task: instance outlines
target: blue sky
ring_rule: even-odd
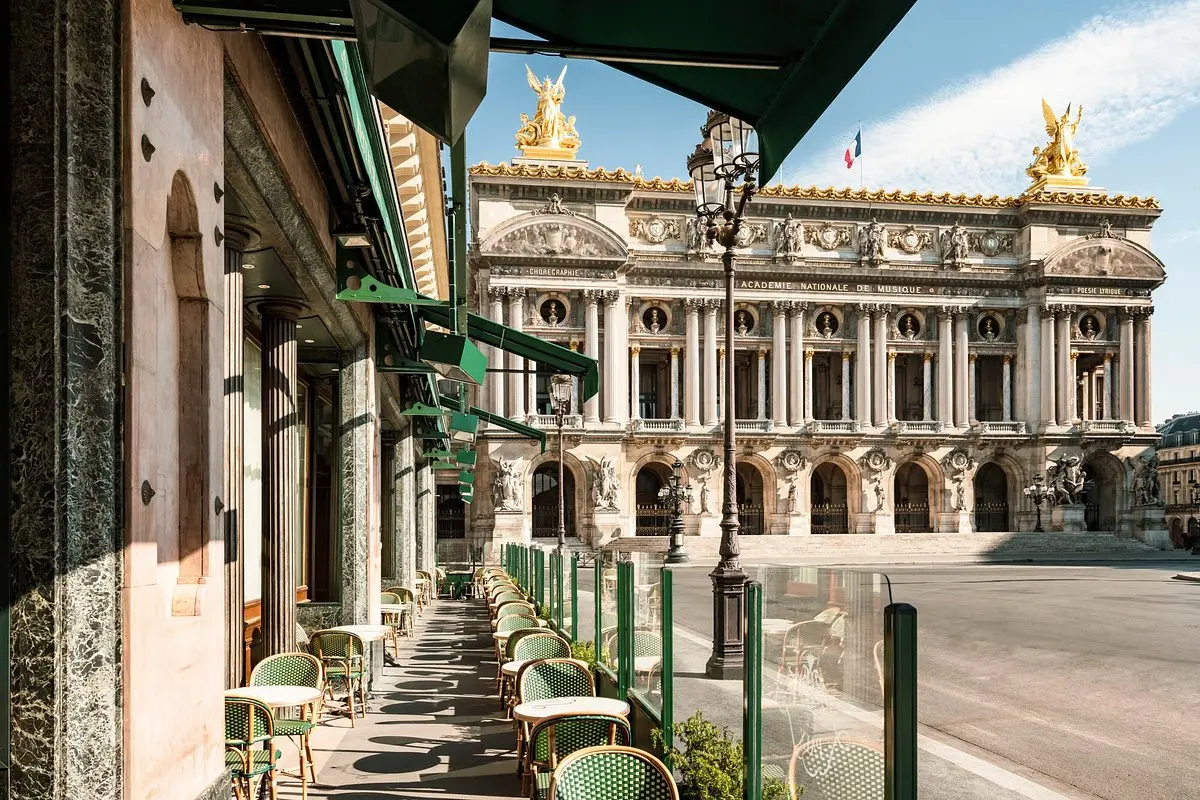
[[[1168,283],[1155,297],[1153,406],[1157,420],[1183,411],[1200,411],[1200,369],[1188,345],[1196,340],[1194,301],[1200,296],[1200,280],[1187,258],[1200,244],[1200,46],[1200,0],[1133,2],[1129,0],[920,0],[784,163],[779,179],[788,183],[858,185],[858,170],[846,171],[839,158],[862,121],[864,177],[867,186],[1014,194],[1024,189],[1029,150],[1043,141],[1040,100],[1044,96],[1057,108],[1082,101],[1085,110],[1077,141],[1092,183],[1111,192],[1155,196],[1165,210],[1154,229],[1154,249],[1167,265]],[[565,113],[575,115],[583,145],[578,155],[593,166],[643,168],[645,176],[685,177],[684,161],[698,140],[705,108],[601,65],[579,60],[492,54],[488,94],[468,129],[468,160],[496,163],[519,155],[512,142],[522,112],[533,113],[533,96],[525,81],[525,62],[539,75],[558,73],[567,62]],[[497,35],[522,35],[510,29],[493,31]]]

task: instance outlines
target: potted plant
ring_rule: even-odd
[[[657,748],[668,755],[679,777],[678,784],[681,800],[742,800],[744,777],[743,745],[739,740],[731,738],[728,729],[722,729],[705,719],[702,712],[698,711],[687,720],[673,725],[675,745],[665,749],[661,730],[652,730],[652,741]],[[788,794],[786,784],[776,779],[763,780],[762,800],[787,800]]]

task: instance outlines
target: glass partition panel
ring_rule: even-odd
[[[662,558],[659,553],[631,553],[633,569],[632,634],[633,668],[631,688],[637,697],[655,717],[661,719],[663,701],[662,684],[663,658],[663,575]]]
[[[606,551],[596,558],[595,566],[598,586],[596,588],[597,618],[595,634],[597,663],[606,667],[615,674],[618,654],[618,609],[619,605],[617,571],[618,563],[615,551]]]
[[[778,780],[788,784],[793,797],[802,791],[804,797],[852,797],[874,800],[884,799],[883,693],[884,689],[884,610],[891,601],[890,583],[884,574],[812,567],[759,567],[751,577],[761,584],[762,612],[757,631],[748,628],[747,637],[756,637],[762,673],[753,691],[760,694],[757,707],[760,714],[762,781]]]
[[[562,573],[560,607],[562,615],[560,632],[564,634],[571,642],[579,639],[578,622],[575,616],[576,609],[578,557],[575,553],[568,558],[564,558],[562,564]]]

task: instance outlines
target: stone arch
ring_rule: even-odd
[[[994,465],[1003,471],[1006,481],[1006,491],[1007,514],[1010,526],[1009,530],[1019,530],[1017,512],[1033,512],[1033,507],[1024,497],[1023,490],[1031,481],[1030,473],[1011,453],[1001,450],[982,458],[975,472],[975,477],[979,476],[979,471],[988,465]],[[978,503],[978,494],[975,499]]]
[[[1128,491],[1125,468],[1114,455],[1104,450],[1092,450],[1083,454],[1081,464],[1085,474],[1085,484],[1082,498],[1085,506],[1085,519],[1087,530],[1117,532],[1121,516],[1128,508]]]
[[[662,454],[652,454],[638,460],[633,467],[632,475],[627,485],[631,487],[629,502],[632,508],[635,522],[635,534],[640,535],[668,535],[670,517],[658,496],[659,490],[667,485],[672,473],[674,459]]]
[[[891,498],[897,532],[932,532],[937,522],[937,514],[945,509],[945,483],[943,471],[938,463],[927,454],[915,454],[900,459],[893,472],[891,480],[892,485]]]
[[[492,256],[540,256],[548,258],[569,259],[622,263],[627,260],[628,248],[623,238],[616,232],[596,220],[573,213],[553,213],[530,212],[507,219],[488,232],[480,247],[480,252]]]
[[[210,356],[210,310],[204,278],[203,248],[196,200],[190,181],[182,171],[176,171],[166,203],[166,237],[169,241],[168,260],[176,309],[174,337],[179,367],[175,374],[176,386],[174,407],[176,442],[175,504],[176,510],[175,541],[164,548],[162,538],[169,530],[160,533],[160,562],[174,557],[178,563],[180,585],[195,585],[211,571],[207,554],[210,535],[209,477],[211,473],[208,416],[212,365]],[[176,613],[189,606],[172,603]]]
[[[1112,277],[1141,279],[1159,283],[1165,280],[1166,275],[1163,263],[1147,248],[1131,240],[1114,236],[1098,236],[1091,238],[1077,238],[1055,249],[1043,259],[1043,273],[1049,275]]]
[[[835,524],[846,524],[845,533],[853,531],[851,522],[863,507],[861,473],[856,463],[843,453],[831,452],[815,457],[808,475],[808,507],[813,533],[831,532],[822,528]],[[830,512],[821,510],[821,506],[837,505],[838,499],[836,495],[839,481],[844,482],[845,516],[841,521],[834,519]],[[840,478],[834,470],[840,470]],[[829,518],[823,520],[822,515]]]
[[[573,485],[574,490],[572,500],[567,503],[568,508],[574,507],[576,527],[581,529],[583,517],[593,512],[588,489],[592,478],[586,465],[571,451],[567,449],[564,460],[564,472],[571,473],[571,478],[564,477],[564,482],[568,488]],[[541,468],[547,465],[557,466],[558,454],[556,450],[544,453],[530,459],[525,478],[524,496],[530,499],[531,505],[534,491],[534,475]]]

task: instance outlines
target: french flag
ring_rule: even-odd
[[[860,128],[851,144],[845,151],[844,158],[845,164],[848,169],[852,167],[856,158],[861,155],[861,130]]]

